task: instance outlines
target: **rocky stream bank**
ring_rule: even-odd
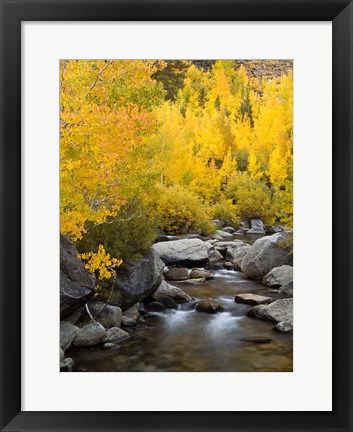
[[[177,370],[291,370],[291,336],[293,325],[293,260],[291,250],[292,233],[280,227],[273,227],[267,230],[260,220],[253,220],[236,232],[232,227],[222,227],[221,221],[213,221],[220,226],[215,234],[205,238],[199,234],[189,234],[181,237],[161,235],[156,242],[140,259],[125,262],[119,269],[108,303],[96,298],[95,277],[86,270],[83,262],[78,259],[76,247],[65,237],[61,236],[60,323],[60,371],[113,370],[154,371]],[[281,352],[285,352],[285,362],[276,369],[273,365]],[[265,359],[261,364],[254,358],[260,355]],[[219,352],[217,359],[213,347],[214,343]],[[152,357],[150,363],[139,359]],[[247,363],[253,365],[247,369]],[[242,357],[246,351],[247,357]]]

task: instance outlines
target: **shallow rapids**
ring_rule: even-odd
[[[273,372],[292,371],[293,366],[292,353],[292,335],[281,334],[271,330],[274,324],[246,317],[250,306],[234,303],[234,294],[250,292],[259,293],[267,289],[261,283],[249,280],[241,272],[222,270],[214,272],[216,278],[195,286],[183,283],[176,284],[196,300],[212,297],[222,305],[224,311],[216,314],[210,314],[194,311],[194,302],[179,305],[177,310],[168,310],[162,313],[150,313],[145,315],[143,325],[136,328],[132,334],[132,338],[119,344],[120,348],[112,351],[99,348],[70,348],[70,355],[74,360],[77,368],[82,371],[163,372],[258,372],[269,371]],[[254,336],[270,338],[270,343],[259,344],[243,341],[241,339]]]

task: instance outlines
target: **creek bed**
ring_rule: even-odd
[[[198,285],[176,284],[196,300],[212,297],[222,305],[224,311],[216,314],[209,314],[195,311],[192,304],[187,303],[179,305],[177,310],[168,310],[162,313],[145,314],[143,325],[135,329],[130,340],[119,343],[120,348],[112,351],[99,348],[71,348],[69,355],[74,359],[77,370],[85,371],[126,372],[260,372],[268,371],[275,372],[293,371],[293,336],[272,331],[273,323],[246,317],[250,306],[234,303],[234,294],[250,292],[259,293],[267,289],[261,283],[247,279],[242,272],[222,270],[214,272],[216,278]],[[271,338],[271,343],[259,344],[242,341],[241,338],[253,336]]]

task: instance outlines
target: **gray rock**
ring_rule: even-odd
[[[214,233],[224,239],[230,239],[234,236],[230,233],[222,230],[218,230]]]
[[[60,361],[61,363],[64,359],[65,355],[63,350],[62,349],[61,347],[60,349]]]
[[[169,284],[165,281],[162,281],[160,285],[157,289],[153,294],[152,296],[155,300],[159,301],[161,298],[165,297],[169,297],[179,303],[192,301],[192,298],[181,289],[177,287],[173,286]]]
[[[247,314],[248,314],[248,316],[253,318],[264,319],[264,320],[268,319],[267,312],[268,305],[264,304],[260,305],[257,305],[250,309]]]
[[[93,317],[107,329],[113,327],[120,327],[122,318],[122,312],[121,308],[116,306],[106,305],[106,303],[100,302],[89,302],[88,306],[91,313]]]
[[[273,327],[273,330],[283,333],[288,333],[293,331],[293,322],[291,321],[283,321],[281,322],[280,322]]]
[[[102,325],[97,322],[89,324],[80,329],[73,340],[72,344],[77,347],[84,346],[93,346],[98,344],[106,333],[106,331]]]
[[[224,269],[224,263],[220,262],[214,262],[216,263],[212,263],[207,266],[207,269],[212,270],[220,270]]]
[[[77,258],[78,252],[74,245],[66,236],[60,235],[60,316],[62,320],[70,315],[77,309],[86,303],[95,294],[95,276],[86,269],[83,262]]]
[[[263,222],[259,219],[251,219],[250,221],[251,229],[247,231],[247,234],[265,234],[265,228]]]
[[[72,314],[65,318],[65,321],[70,322],[72,324],[76,324],[76,323],[81,317],[82,313],[84,309],[84,307],[79,307],[81,308],[77,310],[72,313]]]
[[[246,228],[241,228],[237,230],[236,230],[234,234],[235,235],[242,236],[246,235],[246,233],[250,230]]]
[[[293,282],[281,287],[280,288],[278,292],[278,299],[289,298],[293,298]]]
[[[108,330],[101,340],[101,343],[105,344],[106,343],[112,343],[126,339],[130,337],[130,334],[122,329],[117,327],[113,327]]]
[[[209,262],[208,249],[206,244],[199,239],[182,239],[182,240],[158,243],[153,245],[153,249],[167,265],[173,265],[177,264],[189,267],[202,266]]]
[[[241,269],[249,278],[260,280],[271,270],[276,267],[286,264],[290,264],[292,260],[292,256],[289,251],[291,235],[287,232],[284,232],[261,238],[255,241],[242,260]]]
[[[183,236],[183,239],[199,239],[204,240],[204,239],[201,234],[197,233],[188,233]]]
[[[145,307],[143,302],[138,302],[133,306],[135,306],[139,313],[142,314],[145,312]]]
[[[216,219],[215,220],[211,220],[212,223],[219,227],[223,227],[225,223],[223,221]]]
[[[135,306],[133,306],[123,312],[122,319],[122,323],[126,326],[131,326],[135,325],[140,318],[140,313],[137,307]]]
[[[164,296],[166,297],[161,297],[159,300],[159,302],[163,304],[166,308],[171,309],[177,309],[177,304],[174,299],[170,298],[172,297]]]
[[[154,301],[147,304],[146,305],[146,311],[149,312],[161,312],[165,311],[166,307],[163,303],[155,301]]]
[[[69,357],[60,362],[60,371],[63,372],[73,372],[74,362],[71,357],[70,359]]]
[[[233,242],[235,243],[227,248],[226,256],[226,260],[231,262],[235,265],[236,269],[240,269],[244,257],[248,252],[250,250],[251,246],[243,242]]]
[[[200,312],[213,313],[221,312],[223,310],[220,304],[215,300],[211,298],[208,298],[208,299],[201,301],[196,304],[195,309]]]
[[[235,247],[239,245],[246,244],[239,240],[232,240],[230,241],[219,241],[214,244],[215,249],[218,251],[225,257],[226,253],[229,248]]]
[[[224,230],[223,231],[227,232],[231,234],[235,233],[236,230],[234,228],[230,227],[226,227],[222,229]]]
[[[279,287],[287,284],[293,282],[293,267],[288,265],[281,265],[283,266],[273,268],[269,273],[267,273],[263,279],[263,284],[268,286],[271,287]]]
[[[231,262],[227,261],[225,262],[224,263],[224,269],[229,270],[234,270],[234,264]]]
[[[244,220],[240,222],[240,224],[241,228],[250,229],[251,227],[248,220]]]
[[[189,279],[189,270],[185,268],[179,268],[175,267],[177,268],[172,268],[165,272],[164,275],[165,279],[169,281],[177,281]]]
[[[148,250],[141,258],[133,260],[127,260],[117,269],[117,278],[115,284],[115,289],[116,295],[112,304],[119,306],[123,309],[129,308],[136,303],[142,301],[147,297],[152,294],[159,285],[162,279],[162,274],[164,265],[154,248],[160,245],[167,245],[176,242],[164,242],[155,244],[152,249]]]
[[[136,305],[133,306],[123,312],[123,316],[126,317],[130,318],[136,321],[140,318],[140,314],[138,309]]]
[[[248,315],[254,317],[279,323],[283,321],[293,321],[293,299],[279,299],[268,305],[260,305],[256,306],[249,310]]]
[[[120,346],[114,343],[104,343],[103,345],[103,349],[116,349],[120,348]]]
[[[254,294],[252,293],[245,293],[243,294],[239,294],[235,295],[235,302],[244,304],[255,305],[267,304],[272,302],[272,298]]]
[[[284,231],[284,228],[283,227],[279,225],[275,225],[268,229],[268,234],[273,234],[278,233]]]
[[[77,333],[79,330],[79,328],[70,323],[66,321],[60,321],[60,345],[61,349],[65,352],[70,346]]]
[[[168,241],[173,241],[178,240],[178,237],[169,235],[159,235],[155,241],[155,243],[163,242]]]
[[[190,274],[190,279],[194,279],[205,278],[206,280],[213,279],[214,279],[214,274],[210,271],[203,269],[193,268]]]
[[[223,260],[223,255],[214,247],[212,246],[208,248],[209,264],[216,263],[222,260]]]
[[[214,240],[218,240],[221,241],[225,239],[220,235],[216,233],[214,233],[210,235],[210,238]]]
[[[206,278],[204,277],[200,278],[195,278],[182,281],[180,281],[178,282],[186,284],[191,285],[196,285],[201,283],[205,283],[206,282]],[[175,282],[177,282],[176,280]]]

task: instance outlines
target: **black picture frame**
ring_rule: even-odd
[[[198,1],[118,0],[72,0],[1,0],[1,152],[0,261],[1,276],[0,319],[1,324],[0,351],[1,414],[0,421],[1,431],[172,431],[214,431],[218,430],[251,431],[269,430],[304,431],[352,431],[353,388],[352,383],[352,313],[352,200],[353,74],[353,3],[345,0],[202,0]],[[333,252],[333,412],[275,412],[276,403],[272,412],[21,412],[21,160],[21,21],[128,21],[132,20],[177,21],[332,21],[333,27],[333,223],[334,231]]]

